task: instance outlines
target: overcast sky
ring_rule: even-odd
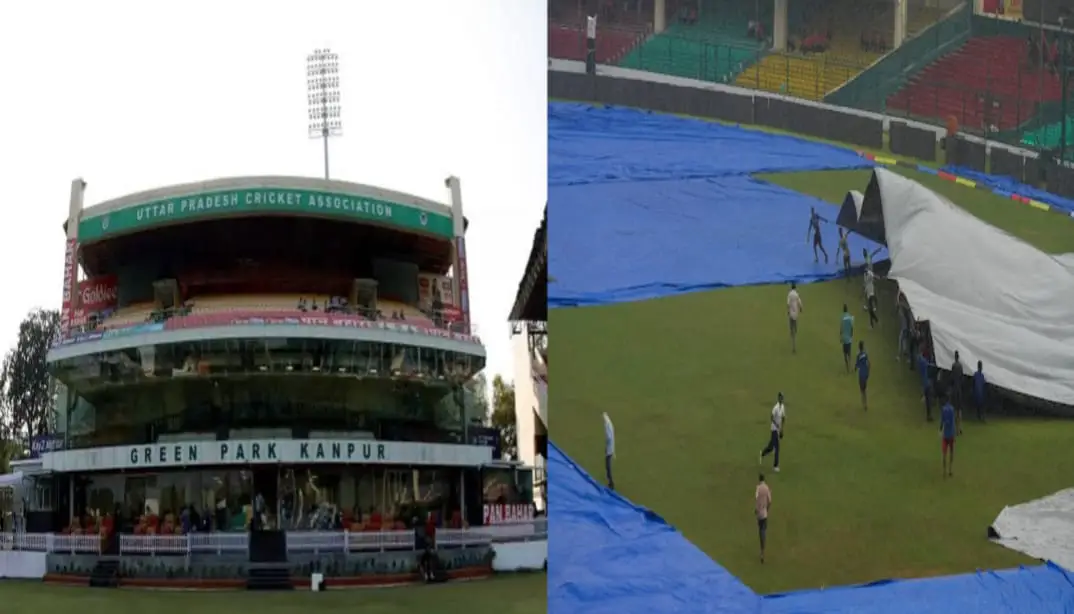
[[[488,374],[512,375],[507,319],[546,197],[546,3],[533,0],[460,0],[256,2],[241,0],[166,3],[98,0],[91,2],[5,2],[0,28],[0,154],[4,219],[0,227],[0,257],[5,275],[0,312],[0,345],[11,346],[24,313],[37,306],[58,308],[61,297],[65,221],[72,178],[87,180],[86,206],[132,192],[177,183],[240,175],[323,175],[321,142],[307,139],[306,56],[313,48],[328,47],[340,54],[344,135],[331,142],[332,176],[450,202],[443,180],[453,174],[461,178],[465,213],[471,223],[467,235],[472,317],[489,353]]]

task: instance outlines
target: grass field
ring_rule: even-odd
[[[786,286],[744,287],[606,307],[553,310],[549,318],[556,340],[554,441],[596,477],[603,476],[601,412],[607,410],[615,422],[617,439],[616,484],[625,496],[656,511],[731,572],[760,593],[862,582],[891,577],[918,577],[1004,567],[1034,562],[986,541],[986,528],[1005,505],[1024,501],[1073,485],[1074,455],[1065,453],[1074,437],[1074,422],[998,418],[982,426],[967,420],[964,438],[959,439],[954,479],[941,479],[938,426],[926,423],[915,375],[895,360],[897,330],[890,288],[880,297],[882,322],[879,330],[868,331],[860,299],[860,279],[813,284],[800,288],[804,304],[797,355],[791,355],[785,320]],[[1074,252],[1074,221],[916,172],[898,169],[990,222],[1050,252]],[[781,475],[767,471],[775,499],[770,520],[768,563],[759,564],[751,500],[758,470],[757,455],[768,436],[768,414],[779,390],[786,395],[788,419]],[[850,304],[873,363],[868,414],[861,411],[855,377],[844,373],[837,332],[843,302]],[[763,176],[767,180],[838,204],[849,188],[863,190],[870,175],[865,170]]]
[[[4,612],[44,614],[145,614],[234,614],[240,612],[255,612],[259,614],[277,614],[315,611],[319,614],[339,612],[361,612],[365,614],[390,614],[420,612],[455,612],[471,614],[542,614],[547,611],[546,578],[545,574],[525,574],[478,581],[426,586],[411,586],[377,589],[352,589],[313,593],[302,591],[287,593],[225,592],[171,592],[128,589],[114,590],[48,585],[41,583],[7,581],[0,584]]]

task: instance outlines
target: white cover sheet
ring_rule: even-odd
[[[1006,547],[1038,559],[1049,560],[1068,570],[1074,570],[1074,488],[1060,491],[1052,495],[1025,503],[1004,508],[991,526],[1000,538],[993,540]]]
[[[989,383],[1017,392],[1061,404],[1074,406],[1074,256],[1051,256],[977,218],[916,182],[878,167],[858,211],[853,211],[854,199],[848,197],[838,219],[845,226],[857,215],[856,232],[885,241],[892,262],[889,276],[897,280],[918,319],[930,320],[937,365],[949,370],[957,349],[966,372],[972,373],[980,359]]]

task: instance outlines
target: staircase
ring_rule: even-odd
[[[98,560],[91,572],[89,579],[89,586],[96,588],[118,588],[120,576],[120,564],[118,560],[109,558]]]
[[[251,564],[247,573],[247,590],[293,590],[294,586],[292,581],[289,567],[284,563],[263,563],[259,564]]]

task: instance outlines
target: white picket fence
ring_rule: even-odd
[[[368,552],[392,550],[411,550],[416,549],[414,531],[401,531],[357,532],[341,531],[334,532],[288,531],[286,535],[288,552],[326,553],[339,552]],[[167,555],[245,553],[249,547],[249,533],[193,533],[185,535],[120,535],[120,554]],[[540,519],[535,521],[462,529],[438,529],[436,536],[437,547],[463,547],[486,546],[494,543],[541,540],[547,539],[547,519]],[[76,535],[33,533],[2,533],[0,537],[0,550],[17,550],[73,554],[100,554],[103,544],[99,535]]]

